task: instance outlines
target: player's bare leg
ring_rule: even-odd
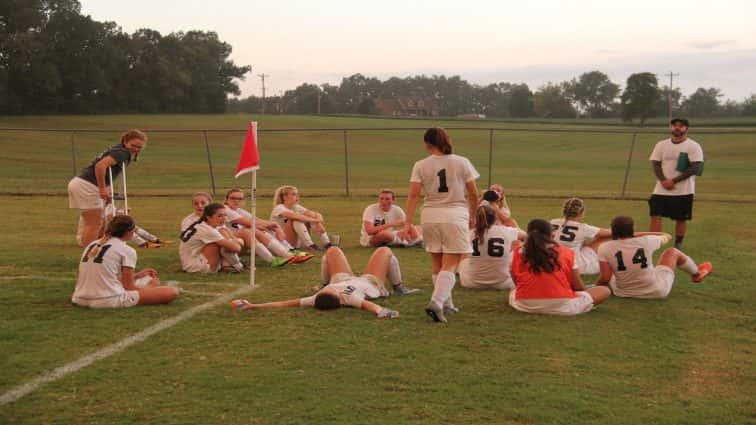
[[[382,281],[386,281],[390,263],[393,254],[390,248],[386,247],[380,247],[375,250],[371,256],[366,266],[364,273],[373,275]]]
[[[294,220],[288,220],[285,224],[283,228],[284,234],[285,234],[285,238],[292,246],[297,247],[298,237],[297,233],[294,228]]]
[[[376,234],[371,237],[370,241],[370,245],[374,247],[384,246],[389,244],[394,241],[394,236],[392,232],[387,230],[383,230]]]
[[[220,263],[220,246],[214,243],[212,243],[204,246],[201,251],[201,255],[203,255],[207,261],[209,265],[211,271],[217,271]]]
[[[586,292],[592,297],[594,306],[602,303],[608,299],[611,295],[611,291],[608,286],[596,286],[586,289]]]
[[[322,261],[326,264],[324,275],[328,277],[328,282],[335,275],[339,273],[346,273],[353,276],[353,272],[349,263],[343,251],[338,247],[330,247],[327,251]]]
[[[83,226],[81,240],[82,246],[87,246],[93,241],[102,237],[103,227],[104,222],[103,219],[103,209],[89,209],[81,211],[81,216],[83,220]]]
[[[680,248],[687,229],[687,221],[683,220],[677,220],[675,226],[675,247]]]
[[[650,218],[649,227],[649,231],[654,232],[661,232],[662,228],[662,217],[660,216],[651,216]]]
[[[699,283],[712,271],[712,266],[710,262],[705,262],[697,265],[692,258],[688,256],[681,251],[675,248],[667,248],[662,254],[659,260],[659,264],[667,266],[672,270],[679,268],[692,276],[693,283]]]
[[[145,305],[166,304],[171,302],[179,296],[179,292],[178,288],[166,286],[154,286],[152,287],[140,288],[138,291],[140,296],[139,298],[138,305]]]

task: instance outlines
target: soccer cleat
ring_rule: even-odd
[[[279,257],[274,257],[271,262],[270,265],[272,267],[280,267],[284,266],[289,263],[292,257],[287,258]]]
[[[314,255],[302,253],[302,255],[294,255],[291,257],[289,257],[288,261],[292,264],[300,264],[308,261],[313,258],[314,258]]]
[[[390,319],[394,318],[399,317],[399,313],[398,311],[387,308],[384,307],[378,314],[377,317],[380,319]]]
[[[425,309],[426,314],[430,317],[436,322],[447,323],[447,321],[444,315],[444,311],[442,307],[437,304],[431,300]]]
[[[239,299],[231,301],[231,307],[233,310],[240,311],[253,308],[250,302],[244,299]]]
[[[401,284],[400,284],[393,286],[393,290],[394,294],[400,295],[402,296],[409,295],[421,292],[421,290],[416,288],[408,288]]]
[[[144,244],[144,248],[151,249],[161,248],[161,243],[157,242],[147,242],[145,246]]]
[[[168,244],[172,244],[174,242],[171,240],[167,240],[159,239],[155,241],[156,243],[168,245]]]
[[[453,314],[459,313],[460,309],[452,305],[446,305],[443,308],[444,313]]]
[[[711,263],[707,261],[702,263],[698,266],[698,273],[692,277],[692,283],[698,283],[702,282],[707,275],[711,273],[713,267]]]
[[[323,251],[323,249],[316,244],[313,244],[305,248],[306,251]]]

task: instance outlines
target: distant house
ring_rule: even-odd
[[[400,116],[414,117],[419,116],[439,116],[439,110],[435,99],[430,97],[403,96],[399,96],[391,99],[383,99],[381,98],[374,100],[375,107],[381,115]]]

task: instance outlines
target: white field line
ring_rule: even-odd
[[[14,388],[0,395],[0,406],[14,402],[34,391],[46,384],[53,382],[82,369],[97,361],[121,352],[133,344],[144,341],[151,336],[171,327],[183,321],[191,318],[197,314],[228,302],[241,295],[247,294],[256,288],[247,286],[233,292],[187,310],[177,315],[159,322],[137,333],[82,357],[70,363],[66,364]]]
[[[61,276],[39,275],[19,275],[17,276],[0,276],[0,281],[32,280],[59,281],[75,281],[77,276]],[[227,287],[231,288],[235,287],[239,287],[239,285],[247,285],[247,283],[220,282],[206,281],[184,281],[166,280],[162,283],[175,286],[182,285],[199,285],[223,287]]]

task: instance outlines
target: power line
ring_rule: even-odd
[[[672,116],[672,98],[673,82],[673,78],[678,76],[681,74],[677,73],[673,73],[671,70],[668,74],[664,74],[664,76],[668,76],[670,80],[670,83],[668,87],[668,118],[671,122]]]
[[[265,77],[270,77],[268,76],[270,75],[262,73],[264,74],[257,74],[259,75],[257,76],[261,78],[262,86],[262,109],[261,113],[265,115],[266,94],[265,81]]]

